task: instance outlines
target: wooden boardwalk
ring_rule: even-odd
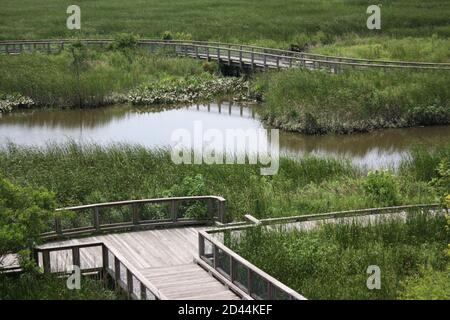
[[[198,255],[198,231],[205,230],[205,227],[186,227],[184,228],[175,228],[140,231],[126,233],[112,234],[49,243],[39,247],[40,249],[97,242],[101,242],[121,253],[125,264],[133,266],[167,298],[172,300],[179,299],[190,300],[194,299],[209,300],[215,299],[226,300],[241,299],[233,292],[193,261]],[[72,262],[72,256],[68,250],[50,255],[52,272],[61,272],[68,269]],[[88,248],[80,251],[81,266],[94,268],[101,266],[101,251],[96,248]]]
[[[277,69],[300,67],[319,70],[327,70],[334,73],[340,72],[343,68],[357,68],[361,69],[376,68],[388,69],[393,68],[424,70],[450,70],[450,63],[442,63],[374,60],[333,56],[262,47],[247,45],[215,42],[139,39],[136,44],[140,47],[153,52],[166,52],[200,59],[215,60],[223,64],[248,68]],[[51,40],[18,40],[0,41],[0,53],[15,54],[37,51],[50,53],[61,51],[73,41],[68,39],[55,39]],[[104,47],[112,43],[112,39],[84,39],[80,42],[86,45]]]

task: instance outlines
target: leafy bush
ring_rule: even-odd
[[[23,258],[29,256],[30,250],[39,240],[39,236],[45,229],[48,222],[53,215],[55,206],[54,195],[50,193],[42,188],[25,188],[15,185],[0,175],[0,261],[7,254],[21,252]]]
[[[382,170],[378,171],[370,171],[367,176],[363,183],[363,188],[366,196],[370,198],[374,205],[381,206],[391,206],[395,205],[399,203],[399,197],[398,184],[396,178],[387,170]]]

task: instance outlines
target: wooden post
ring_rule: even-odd
[[[126,273],[127,277],[127,289],[128,297],[131,297],[133,293],[133,276],[130,270],[127,269]]]
[[[254,66],[254,53],[252,49],[251,56],[251,67],[253,70]]]
[[[55,230],[57,234],[57,235],[62,236],[62,230],[61,219],[60,217],[56,217],[55,220]]]
[[[132,203],[132,220],[134,225],[138,225],[140,220],[138,207],[137,203]]]
[[[115,279],[114,279],[117,284],[118,284],[121,279],[121,277],[120,262],[118,258],[114,256],[114,275]]]
[[[199,256],[201,259],[205,254],[205,247],[204,242],[205,240],[202,234],[199,234],[198,240]]]
[[[242,46],[240,46],[239,55],[239,59],[240,65],[242,68],[243,63],[242,59],[243,60]]]
[[[208,213],[208,217],[210,220],[214,220],[214,211],[213,213],[214,208],[213,203],[213,199],[209,198],[208,200],[207,198]]]
[[[50,253],[51,252],[47,250],[43,250],[45,251],[42,251],[43,259],[43,265],[44,273],[50,273],[51,271]]]
[[[228,56],[228,64],[230,67],[231,63],[231,53],[230,46],[229,46],[227,54]]]
[[[103,277],[104,281],[106,281],[108,273],[109,265],[109,256],[107,247],[103,244],[102,247],[102,259]]]
[[[217,248],[215,244],[213,243],[212,242],[213,250],[213,268],[216,269],[217,269],[217,256],[218,256],[217,252]]]
[[[147,289],[143,283],[141,281],[140,284],[140,290],[141,300],[147,300]]]
[[[265,70],[267,67],[267,57],[264,53],[264,59],[263,57],[264,65]]]
[[[229,255],[230,271],[230,280],[233,284],[234,282],[234,260],[231,255]]]
[[[247,276],[247,285],[248,293],[251,297],[252,293],[252,283],[253,279],[252,272],[250,268],[247,268],[248,273]]]
[[[221,223],[225,223],[225,202],[223,201],[219,201],[218,204],[218,218]]]
[[[220,64],[220,48],[217,48],[217,60]]]
[[[279,56],[276,57],[276,61],[277,69],[281,68],[280,67],[280,62],[279,64],[280,60]]]
[[[196,58],[199,58],[198,46],[195,46],[195,52]]]
[[[80,248],[78,247],[73,247],[72,250],[72,264],[78,267],[81,267],[80,254]]]
[[[99,209],[98,207],[94,207],[93,210],[93,223],[94,227],[98,232],[100,229],[100,224]]]
[[[170,205],[170,215],[172,219],[173,222],[175,222],[179,219],[178,218],[177,201],[175,200],[171,200]]]
[[[210,61],[209,47],[206,47],[207,53],[207,61]]]
[[[272,294],[273,292],[271,283],[268,280],[267,282],[267,292],[268,300],[272,300],[273,298],[273,294]]]

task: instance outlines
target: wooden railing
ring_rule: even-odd
[[[57,209],[58,215],[55,220],[49,223],[49,231],[44,233],[42,237],[47,240],[107,232],[135,230],[157,227],[174,227],[194,225],[209,224],[216,222],[225,223],[225,199],[217,196],[194,196],[192,197],[180,197],[134,200],[94,204]],[[189,208],[193,205],[196,205],[195,210]]]
[[[101,242],[83,243],[82,244],[34,249],[34,258],[38,266],[42,268],[45,273],[51,273],[68,274],[72,272],[72,266],[77,266],[83,274],[97,272],[101,272],[104,276],[109,275],[114,280],[116,287],[120,287],[130,299],[139,300],[167,300],[167,298],[148,280],[135,268],[127,262],[118,251]],[[88,255],[83,255],[83,250],[97,250],[102,251],[97,255],[90,255],[102,258],[97,261],[89,261],[86,259]]]
[[[138,45],[153,51],[168,47],[173,52],[181,55],[211,60],[216,60],[223,63],[243,66],[263,68],[278,68],[303,67],[314,69],[324,69],[335,73],[346,67],[357,68],[393,68],[427,70],[450,70],[450,63],[413,62],[401,61],[374,60],[331,56],[300,52],[246,45],[215,42],[163,40],[147,40],[143,39],[138,41]],[[0,41],[0,53],[20,53],[26,51],[54,52],[62,50],[74,40],[64,39],[56,40],[28,40]],[[109,39],[86,39],[80,41],[88,45],[105,46],[113,42]]]
[[[225,245],[224,240],[226,233],[231,238],[233,232],[239,232],[259,226],[268,226],[278,224],[284,224],[322,220],[337,219],[361,216],[406,212],[412,210],[440,210],[440,204],[423,204],[421,205],[409,205],[389,207],[364,209],[296,216],[264,219],[258,219],[250,215],[245,216],[246,222],[230,223],[225,226],[205,231],[199,231],[199,257],[203,261],[213,270],[217,271],[223,278],[223,282],[228,283],[232,286],[236,286],[244,293],[255,299],[306,299],[303,296],[258,268],[243,258]]]
[[[250,297],[257,300],[306,300],[303,296],[255,266],[227,247],[217,239],[212,236],[206,231],[199,231],[199,258],[233,285],[237,287]]]

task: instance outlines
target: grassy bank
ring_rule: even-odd
[[[450,240],[445,217],[410,212],[405,221],[398,218],[384,219],[368,224],[356,223],[325,224],[311,231],[270,231],[262,229],[255,229],[245,232],[239,242],[235,242],[232,247],[249,260],[279,280],[311,299],[450,299],[450,282],[448,278],[449,257],[446,249]],[[380,290],[369,290],[366,285],[369,275],[366,271],[371,264],[380,267],[381,285]]]
[[[263,118],[270,124],[282,129],[312,134],[330,133],[346,133],[385,128],[446,124],[450,124],[450,92],[448,88],[450,77],[449,72],[425,72],[368,70],[359,72],[350,70],[338,74],[301,70],[291,70],[285,72],[262,74],[255,86],[264,95],[265,105],[263,112]]]
[[[251,213],[258,217],[271,217],[381,206],[437,202],[440,195],[430,183],[431,179],[439,176],[435,169],[441,160],[450,157],[450,147],[442,148],[435,154],[422,149],[406,162],[398,174],[380,172],[370,175],[342,160],[307,157],[296,161],[285,158],[281,159],[279,173],[271,177],[261,176],[257,165],[175,165],[171,160],[169,152],[164,150],[150,150],[143,147],[128,145],[107,146],[87,145],[83,147],[74,143],[61,145],[52,145],[45,148],[30,148],[11,145],[0,150],[0,173],[20,185],[42,186],[55,193],[58,206],[64,206],[131,199],[160,197],[170,195],[179,196],[212,194],[224,196],[227,200],[227,215],[230,220],[241,220],[244,214]],[[426,160],[424,154],[429,154]]]
[[[192,59],[176,57],[166,52],[149,53],[136,48],[93,50],[83,47],[74,52],[70,49],[54,55],[40,54],[0,55],[0,66],[2,73],[0,80],[0,112],[7,112],[15,109],[31,107],[93,107],[116,103],[131,102],[137,104],[167,104],[190,103],[200,100],[208,100],[215,96],[234,94],[241,96],[247,91],[246,83],[236,78],[224,79],[220,77],[217,64]]]

